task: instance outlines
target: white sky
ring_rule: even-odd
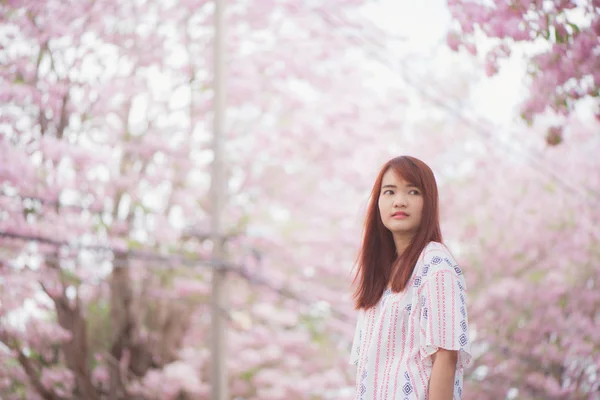
[[[451,76],[453,69],[462,64],[480,71],[483,75],[483,65],[478,68],[473,63],[478,62],[465,52],[457,53],[451,52],[447,47],[445,41],[446,33],[451,23],[451,18],[445,0],[380,0],[365,7],[365,14],[371,18],[379,27],[408,40],[402,44],[403,52],[426,55],[433,52],[437,54],[434,62],[447,70],[448,75]],[[517,116],[515,108],[520,102],[523,95],[523,81],[525,66],[521,58],[515,57],[502,64],[501,72],[493,78],[483,77],[474,88],[473,97],[468,107],[477,114],[495,123],[505,126],[513,122]],[[482,45],[490,44],[481,40]]]
[[[445,0],[380,0],[376,3],[372,3],[365,7],[367,14],[377,21],[379,26],[399,36],[410,38],[411,42],[416,46],[433,46],[443,37],[450,22],[450,16],[446,6]]]

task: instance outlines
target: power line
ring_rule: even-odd
[[[38,254],[46,263],[51,262],[57,263],[64,262],[70,259],[78,261],[78,255],[66,255],[62,254],[60,255],[54,254],[48,253],[50,254]],[[131,267],[131,259],[125,259],[115,258],[111,259],[107,258],[93,260],[100,265],[104,262],[109,262],[113,267],[118,268],[127,268]],[[174,265],[170,263],[159,263],[154,260],[148,261],[147,259],[145,262],[151,263],[155,263],[166,269],[173,269]],[[82,259],[81,262],[88,262]],[[33,256],[33,254],[26,254],[30,256]],[[153,268],[157,268],[154,265]]]
[[[294,292],[283,286],[276,286],[264,279],[256,275],[251,274],[243,268],[232,269],[232,271],[246,280],[250,283],[256,285],[260,285],[268,288],[272,291],[276,292],[279,296],[296,301],[307,306],[312,306],[314,302]],[[330,308],[331,315],[335,318],[345,323],[349,323],[353,322],[353,318],[346,314],[333,308]]]
[[[385,49],[382,43],[356,30],[355,26],[339,15],[335,15],[323,8],[318,9],[307,9],[319,15],[324,22],[337,29],[341,27],[336,21],[352,29],[355,35],[349,39],[354,39],[355,44],[365,48],[368,53],[395,73],[399,73],[407,84],[415,89],[421,96],[435,105],[446,110],[487,141],[493,141],[500,145],[507,152],[517,151],[533,162],[530,166],[568,190],[569,193],[577,194],[586,202],[590,202],[594,199],[587,199],[588,194],[598,200],[599,195],[596,191],[582,184],[575,185],[565,180],[552,170],[548,169],[538,152],[532,154],[532,149],[524,150],[508,143],[491,134],[488,129],[477,121],[467,118],[460,110],[453,107],[435,95],[427,93],[425,88],[416,84],[407,73],[409,69],[405,60],[400,61],[402,69],[381,54]],[[24,195],[18,195],[23,199],[28,199],[37,201],[44,205],[55,206],[68,209],[83,210],[100,213],[105,212],[103,208],[88,207],[75,205],[62,204],[57,200],[45,199],[40,197]],[[364,45],[371,46],[376,46],[378,50],[366,49]],[[290,5],[299,13],[300,8],[294,4]],[[3,193],[2,196],[10,196]],[[356,40],[362,42],[357,44]]]
[[[73,209],[77,211],[88,211],[98,216],[111,211],[100,208],[87,207],[79,205],[67,205],[61,204],[58,200],[48,199],[41,197],[18,194],[9,194],[4,192],[0,192],[0,197],[5,197],[23,202],[27,200],[36,201],[43,205],[56,206],[60,206],[60,210],[67,209]],[[200,239],[209,239],[213,237],[212,233],[192,228],[187,228],[183,230],[183,238],[187,238],[192,237]],[[225,240],[230,239],[240,235],[240,232],[234,232],[223,237],[220,239]]]
[[[115,258],[111,259],[106,258],[105,261],[109,261],[113,266],[120,267],[129,267],[128,260],[134,259],[150,262],[158,262],[165,266],[171,266],[175,263],[181,265],[195,267],[199,266],[206,267],[220,268],[226,271],[234,273],[242,278],[252,285],[257,286],[262,286],[268,289],[282,297],[295,301],[308,307],[314,306],[315,302],[308,299],[283,286],[275,285],[267,280],[255,274],[251,274],[243,265],[237,265],[230,263],[225,263],[218,260],[210,259],[192,259],[183,257],[173,254],[163,256],[147,252],[131,250],[122,250],[103,245],[85,245],[75,244],[64,241],[60,241],[41,236],[36,236],[0,231],[0,238],[4,238],[16,240],[40,243],[56,247],[68,247],[72,249],[106,253],[111,254],[118,254],[127,255],[126,259]],[[353,323],[353,318],[346,314],[331,307],[329,309],[332,317],[344,323]],[[58,261],[67,258],[53,255],[43,255],[43,257]]]
[[[108,211],[103,207],[88,207],[80,205],[69,204],[65,204],[61,202],[57,199],[50,199],[32,195],[28,195],[16,193],[17,194],[11,194],[4,192],[0,192],[0,196],[8,198],[15,199],[19,200],[23,202],[28,200],[33,202],[37,202],[43,206],[55,207],[61,210],[69,210],[71,209],[77,211],[86,211],[90,212],[94,214],[102,214]]]
[[[407,62],[404,60],[400,61],[401,69],[391,61],[381,54],[386,50],[382,43],[372,38],[368,38],[365,34],[358,31],[350,23],[340,16],[336,17],[331,13],[323,8],[310,10],[315,12],[320,16],[322,20],[333,28],[340,29],[340,25],[335,22],[336,19],[348,27],[352,28],[352,32],[355,32],[354,36],[348,39],[355,39],[355,44],[361,47],[378,61],[390,69],[391,72],[398,73],[406,84],[412,87],[424,98],[435,105],[449,112],[473,131],[488,141],[493,141],[509,153],[516,151],[520,153],[535,164],[528,164],[539,173],[548,176],[554,181],[564,188],[568,189],[568,192],[579,196],[584,201],[588,203],[592,206],[596,205],[593,199],[587,198],[588,193],[598,200],[599,195],[596,191],[584,186],[587,191],[582,190],[582,185],[575,185],[565,180],[552,170],[548,169],[545,163],[538,154],[533,155],[530,148],[529,152],[501,140],[496,136],[491,134],[483,125],[466,117],[460,109],[456,109],[445,102],[437,96],[427,93],[425,89],[414,82],[407,73],[409,69]],[[371,45],[377,46],[377,50],[365,47]],[[299,11],[298,6],[293,7]]]
[[[125,256],[130,259],[168,263],[176,262],[181,265],[190,266],[211,266],[215,268],[226,268],[227,266],[222,263],[212,259],[194,259],[172,254],[163,256],[158,254],[137,250],[121,249],[105,245],[88,245],[56,240],[44,236],[28,235],[3,231],[0,231],[0,237],[17,240],[34,242],[61,248],[59,247],[69,248],[75,250],[85,250],[93,252],[98,252]]]

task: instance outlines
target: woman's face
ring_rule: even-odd
[[[383,176],[378,202],[381,219],[385,227],[395,235],[407,236],[413,236],[417,231],[420,225],[423,206],[423,195],[420,189],[398,176],[392,169],[388,169]]]

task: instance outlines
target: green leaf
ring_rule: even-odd
[[[581,33],[581,31],[579,27],[576,24],[569,22],[566,23],[573,29],[574,33],[574,35]]]
[[[556,189],[556,187],[553,183],[549,183],[543,186],[544,190],[550,193],[555,193]]]
[[[132,250],[141,249],[144,247],[143,244],[138,241],[134,239],[128,239],[127,242],[127,246],[129,250]]]
[[[243,380],[249,381],[255,376],[258,371],[260,371],[260,367],[256,367],[249,370],[242,372],[240,376]]]
[[[546,273],[546,271],[532,271],[528,276],[529,280],[533,283],[540,283],[543,278],[545,277]]]
[[[67,269],[62,269],[61,272],[62,277],[65,281],[68,284],[76,287],[80,285],[82,281],[81,280],[73,271],[65,270]]]

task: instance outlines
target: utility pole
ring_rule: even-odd
[[[213,268],[212,272],[211,331],[211,400],[228,400],[229,396],[227,384],[228,380],[226,365],[226,348],[227,322],[224,313],[227,308],[226,270],[223,266],[225,259],[224,237],[222,225],[222,217],[227,185],[223,159],[224,125],[226,109],[225,93],[224,34],[224,18],[225,0],[214,0],[215,5],[214,18],[214,64],[213,87],[213,108],[214,112],[213,131],[213,158],[211,176],[211,234],[213,246]]]

